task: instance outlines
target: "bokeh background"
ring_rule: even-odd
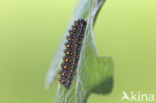
[[[52,59],[63,35],[71,19],[76,6],[79,1],[77,0],[11,0],[0,0],[0,103],[54,103],[58,81],[48,90],[44,89],[45,78]],[[96,23],[95,26],[95,37],[99,55],[102,56],[109,56],[113,57],[115,66],[114,71],[114,87],[112,93],[106,96],[93,94],[89,97],[88,103],[125,103],[119,99],[121,99],[123,90],[129,93],[133,90],[135,92],[139,91],[142,93],[152,93],[156,95],[156,22],[156,0],[107,0],[105,4],[102,8]]]

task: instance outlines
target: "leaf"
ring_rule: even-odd
[[[93,27],[94,24],[98,13],[100,9],[104,2],[104,0],[82,0],[82,1],[77,9],[77,11],[74,18],[72,22],[78,19],[78,18],[82,18],[86,20],[87,21],[87,25],[82,47],[80,55],[80,57],[76,74],[69,89],[67,89],[62,85],[59,82],[58,89],[55,103],[86,103],[87,101],[87,97],[92,93],[102,94],[106,94],[110,92],[112,90],[113,84],[113,63],[111,58],[109,57],[99,57],[97,53],[97,50],[95,45]],[[58,74],[58,73],[61,69],[62,57],[63,59],[64,54],[63,50],[66,49],[64,45],[66,41],[65,38],[68,34],[68,29],[63,40],[63,41],[55,57],[54,58],[52,65],[47,77],[46,83],[46,87],[49,87],[51,83],[53,83]],[[71,27],[72,23],[71,25],[68,27]]]

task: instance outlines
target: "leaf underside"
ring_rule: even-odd
[[[95,46],[93,27],[98,13],[104,2],[104,0],[82,0],[82,1],[78,7],[73,20],[72,21],[71,25],[69,25],[70,28],[72,24],[75,20],[83,18],[87,21],[87,25],[84,38],[79,60],[78,67],[76,73],[72,82],[72,84],[69,89],[67,89],[62,85],[59,82],[55,103],[86,103],[87,101],[88,96],[92,93],[103,94],[107,94],[111,92],[113,85],[113,63],[111,58],[109,57],[99,57],[97,53],[96,44]],[[63,61],[62,60],[64,54],[63,50],[65,49],[64,43],[67,42],[64,37],[64,39],[59,48],[56,55],[53,60],[50,71],[48,73],[46,83],[46,87],[49,87],[55,80],[58,75],[58,71],[62,70],[61,69],[61,66],[60,66]],[[68,34],[68,28],[66,33],[65,34],[65,38]]]

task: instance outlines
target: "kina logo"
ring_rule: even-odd
[[[122,91],[122,95],[123,95],[121,99],[123,102],[125,100],[133,102],[154,102],[154,94],[150,93],[149,94],[145,93],[141,93],[140,91],[134,92],[135,91],[131,91],[129,94],[124,91]]]

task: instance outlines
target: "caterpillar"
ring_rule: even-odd
[[[64,50],[65,56],[64,55],[62,66],[61,64],[62,69],[60,73],[59,72],[60,76],[60,80],[59,80],[61,84],[62,84],[67,88],[69,88],[73,79],[73,78],[76,73],[76,69],[78,65],[78,63],[80,56],[81,49],[83,38],[84,40],[84,35],[87,23],[84,19],[77,19],[79,20],[75,21],[73,27],[72,25],[72,30],[69,30],[69,34],[71,34],[65,38],[67,38],[67,42],[65,44],[66,49]]]

